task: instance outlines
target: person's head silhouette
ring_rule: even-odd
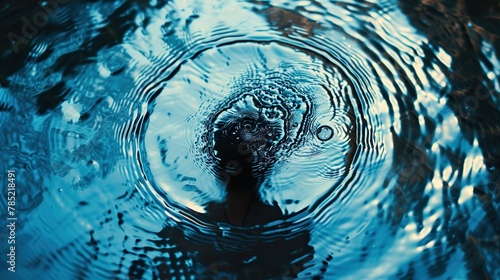
[[[267,121],[256,114],[248,113],[215,124],[214,139],[214,152],[221,171],[226,173],[227,183],[227,197],[225,207],[225,216],[228,223],[238,226],[248,226],[265,223],[282,217],[281,210],[276,206],[267,205],[261,201],[258,190],[258,185],[271,163],[275,161],[273,151],[275,140],[279,138],[280,128],[274,123]]]

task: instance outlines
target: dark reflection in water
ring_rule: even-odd
[[[500,7],[496,1],[256,1],[217,3],[198,1],[6,1],[0,8],[0,123],[3,132],[0,138],[2,170],[16,169],[17,254],[15,275],[1,267],[0,279],[113,279],[204,279],[359,278],[388,279],[500,279],[500,217],[500,140],[499,47]],[[7,213],[7,194],[3,192],[0,202],[2,213]],[[5,241],[0,248],[3,255],[9,249]],[[5,226],[0,233],[6,239]]]
[[[152,248],[136,246],[134,250],[143,254],[133,261],[128,273],[131,278],[142,279],[152,271],[153,278],[168,279],[175,277],[192,277],[192,275],[201,275],[208,278],[233,278],[235,274],[241,279],[246,279],[284,277],[296,277],[298,273],[304,269],[304,264],[312,258],[313,248],[308,245],[309,237],[308,232],[298,232],[289,234],[277,239],[269,240],[242,235],[213,237],[214,242],[201,242],[206,236],[200,240],[195,236],[187,236],[180,230],[174,227],[168,227],[157,233],[157,237],[149,241],[156,246],[165,248],[159,257],[152,259],[145,257]],[[234,243],[222,242],[224,238],[235,241]],[[259,232],[253,232],[254,237]],[[256,257],[255,252],[260,252]]]
[[[268,223],[281,217],[281,210],[277,207],[268,206],[262,203],[258,193],[258,176],[266,170],[255,170],[255,166],[261,161],[266,160],[272,161],[271,156],[265,155],[270,152],[272,143],[270,138],[279,133],[270,127],[272,124],[260,119],[254,119],[250,113],[248,116],[243,115],[241,119],[227,121],[231,124],[224,124],[214,134],[214,151],[220,165],[219,168],[229,174],[227,189],[227,199],[224,213],[227,219],[231,224],[240,226],[251,225],[259,222],[261,218],[269,217]],[[265,220],[261,220],[260,224],[265,224]],[[258,218],[259,220],[251,221]],[[267,136],[271,133],[271,137]]]

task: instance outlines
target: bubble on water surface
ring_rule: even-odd
[[[317,129],[316,134],[316,135],[320,140],[325,141],[327,141],[331,139],[333,135],[333,131],[330,127],[326,126],[321,126]]]

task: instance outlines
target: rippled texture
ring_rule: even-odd
[[[498,38],[500,8],[496,2],[448,1],[171,1],[43,2],[36,4],[13,2],[0,8],[2,38],[0,82],[0,145],[3,170],[16,169],[17,251],[16,275],[2,269],[0,278],[152,279],[266,279],[301,278],[492,279],[499,278],[500,120]],[[45,25],[33,16],[38,10],[48,14]],[[6,213],[6,193],[2,191],[1,210]],[[0,248],[7,252],[5,241]]]

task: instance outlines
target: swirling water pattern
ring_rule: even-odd
[[[494,15],[445,2],[380,1],[111,1],[79,3],[67,1],[53,10],[48,23],[16,53],[9,44],[1,58],[7,67],[2,72],[0,100],[2,168],[17,171],[17,273],[1,271],[2,279],[114,279],[260,279],[303,278],[490,279],[499,278],[500,120],[498,43]],[[6,19],[21,22],[20,7],[12,6],[1,10]],[[6,198],[1,198],[2,213],[6,213]]]

